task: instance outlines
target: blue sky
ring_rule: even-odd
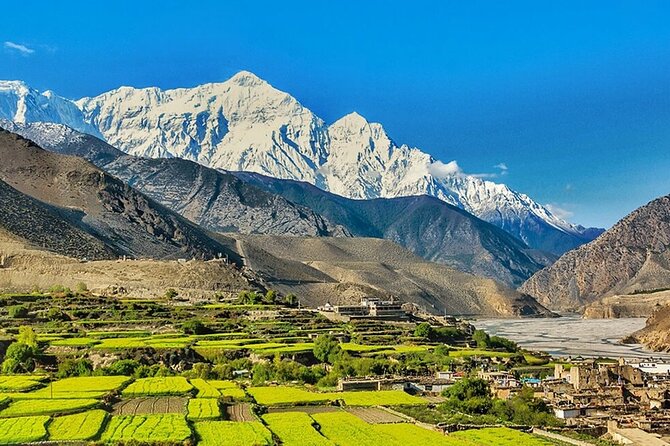
[[[2,5],[4,21],[0,31],[0,79],[22,79],[39,89],[50,89],[71,98],[97,94],[121,85],[177,87],[224,80],[241,69],[250,70],[291,94],[329,122],[355,109],[370,120],[382,122],[395,141],[417,146],[446,162],[455,159],[467,173],[496,174],[498,180],[564,212],[573,222],[607,227],[635,208],[670,191],[670,3],[666,1],[416,1],[408,2],[382,1],[187,2],[14,2]]]

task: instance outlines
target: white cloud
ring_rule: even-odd
[[[569,219],[574,216],[573,212],[560,206],[556,204],[548,204],[544,206],[551,212],[551,213],[560,218],[565,220]]]
[[[445,164],[441,161],[437,160],[428,165],[428,169],[429,173],[435,177],[440,178],[444,178],[450,176],[461,174],[462,172],[456,161],[451,161]]]
[[[500,170],[500,174],[503,175],[507,174],[508,170],[508,165],[507,167],[506,163],[499,163],[492,167],[496,168]]]
[[[9,41],[5,41],[4,43],[4,47],[9,50],[14,51],[16,51],[23,55],[27,56],[32,54],[35,53],[35,50],[28,47],[24,45],[16,43]]]
[[[481,179],[491,179],[496,178],[507,175],[508,171],[508,166],[504,163],[500,163],[493,166],[493,168],[497,169],[500,171],[498,172],[484,173],[468,174]]]

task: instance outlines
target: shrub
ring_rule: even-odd
[[[182,324],[182,330],[184,334],[192,335],[196,335],[205,334],[209,331],[202,321],[198,320],[190,320]]]
[[[29,310],[26,306],[22,305],[13,305],[15,306],[10,306],[8,309],[8,313],[10,318],[25,318],[29,315]]]
[[[62,379],[63,378],[82,376],[89,376],[93,370],[93,366],[91,362],[87,359],[68,359],[60,363],[59,362],[57,377]]]
[[[338,354],[342,351],[338,341],[333,336],[322,334],[317,337],[314,343],[313,351],[314,355],[319,361],[324,362],[334,363]]]

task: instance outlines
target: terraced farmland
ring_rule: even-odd
[[[221,392],[213,385],[203,379],[191,379],[190,382],[198,391],[196,396],[199,398],[217,398],[221,396]]]
[[[189,399],[182,397],[145,397],[141,398],[124,399],[114,405],[114,415],[137,415],[160,414],[174,413],[181,414],[185,413]]]
[[[304,389],[295,387],[281,386],[277,387],[252,387],[247,390],[258,403],[267,406],[301,404],[327,404],[334,401],[341,400],[348,406],[407,405],[418,405],[427,404],[427,400],[410,395],[402,391],[389,390],[383,391],[327,392],[311,392]]]
[[[17,375],[13,376],[0,376],[0,392],[21,392],[42,386],[41,380],[45,377],[35,376],[26,376]]]
[[[20,400],[12,402],[9,406],[0,412],[0,417],[16,417],[40,415],[62,414],[74,412],[95,407],[101,403],[97,400],[93,399],[50,399],[46,400],[40,399],[28,399],[26,400]]]
[[[240,403],[229,406],[226,407],[226,415],[229,420],[234,421],[243,422],[256,421],[257,419],[252,412],[250,404],[244,403]]]
[[[48,427],[49,436],[49,440],[54,441],[85,441],[95,439],[102,430],[109,414],[103,410],[93,410],[81,413],[54,418]]]
[[[399,423],[407,422],[407,420],[384,409],[375,407],[352,407],[345,410],[351,414],[370,424]]]
[[[259,422],[206,421],[194,423],[195,432],[199,440],[198,446],[268,446],[273,445],[272,435],[264,425]]]
[[[481,446],[474,443],[470,443],[462,439],[454,438],[450,436],[446,436],[440,432],[428,430],[413,424],[403,423],[395,424],[382,424],[374,425],[373,429],[377,432],[388,435],[401,442],[406,446],[424,446],[428,445],[443,446]],[[525,445],[525,443],[519,443],[517,446]]]
[[[183,415],[171,414],[158,415],[118,416],[112,417],[101,437],[102,442],[120,442],[124,441],[149,442],[183,442],[192,437],[191,431]]]
[[[196,398],[194,399],[190,399],[188,403],[188,413],[187,418],[194,421],[209,420],[220,418],[221,414],[220,408],[217,399],[211,398]]]
[[[100,398],[108,393],[122,388],[126,383],[130,382],[131,378],[124,376],[96,376],[94,377],[76,377],[63,379],[52,382],[45,387],[33,392],[24,393],[15,395],[15,398],[28,399],[49,399],[53,398],[62,399],[77,399]]]
[[[341,411],[335,412],[313,414],[312,417],[320,426],[321,433],[327,438],[340,446],[405,446],[402,441],[386,433],[377,430],[371,425],[350,414]]]
[[[335,443],[322,436],[314,427],[315,422],[310,415],[300,412],[285,412],[283,413],[270,413],[263,416],[263,419],[271,430],[281,441],[283,445],[290,446],[335,446]]]
[[[555,444],[552,441],[514,430],[505,428],[486,428],[484,429],[476,429],[458,432],[448,435],[452,439],[473,443],[479,446],[517,446],[521,445],[528,446],[551,446]]]
[[[139,379],[130,384],[122,393],[123,397],[146,396],[175,395],[184,395],[193,390],[193,386],[183,377],[156,377],[152,378],[145,378]]]
[[[22,444],[46,439],[47,433],[46,425],[49,420],[49,416],[35,416],[33,417],[24,417],[0,419],[0,444]]]

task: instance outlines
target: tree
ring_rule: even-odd
[[[488,348],[490,340],[490,338],[488,334],[482,330],[476,330],[473,335],[473,340],[477,343],[477,347],[483,349]]]
[[[272,304],[276,301],[277,295],[276,291],[272,290],[268,290],[263,298],[263,302],[267,304]]]
[[[86,284],[83,282],[78,282],[75,288],[77,293],[80,294],[84,294],[88,292],[88,288]]]
[[[123,359],[115,362],[105,369],[105,374],[110,375],[127,376],[131,376],[135,374],[136,370],[140,367],[140,363],[138,361],[130,359]]]
[[[62,379],[63,378],[78,376],[90,376],[93,370],[93,366],[91,362],[87,359],[67,359],[59,364],[58,369],[57,377]]]
[[[28,316],[29,312],[28,308],[26,306],[22,305],[15,305],[9,307],[8,310],[9,317],[14,319],[19,318],[25,318]]]
[[[8,374],[23,372],[30,372],[34,369],[35,363],[34,358],[36,354],[36,349],[20,342],[13,342],[8,348],[5,355],[5,359],[2,366],[3,373]]]
[[[17,342],[24,344],[30,347],[35,351],[37,351],[38,344],[37,341],[37,336],[33,329],[29,326],[20,326],[18,335]]]
[[[182,323],[182,331],[186,334],[190,335],[194,335],[207,334],[208,330],[204,323],[199,320],[192,320]]]
[[[330,335],[322,334],[317,337],[314,343],[313,351],[314,355],[319,361],[324,362],[334,363],[341,350],[339,343],[334,337]]]
[[[165,294],[165,297],[167,300],[171,300],[177,297],[178,296],[178,292],[175,290],[171,288],[167,290]]]
[[[427,322],[423,322],[416,326],[414,333],[414,336],[429,339],[433,336],[434,330],[432,326],[428,323]]]
[[[296,306],[298,302],[298,300],[296,296],[294,294],[290,293],[284,297],[284,301],[285,305],[290,306]]]
[[[491,398],[491,392],[489,384],[487,381],[479,378],[470,378],[466,377],[458,381],[444,391],[443,395],[449,398],[464,401],[473,398]]]

